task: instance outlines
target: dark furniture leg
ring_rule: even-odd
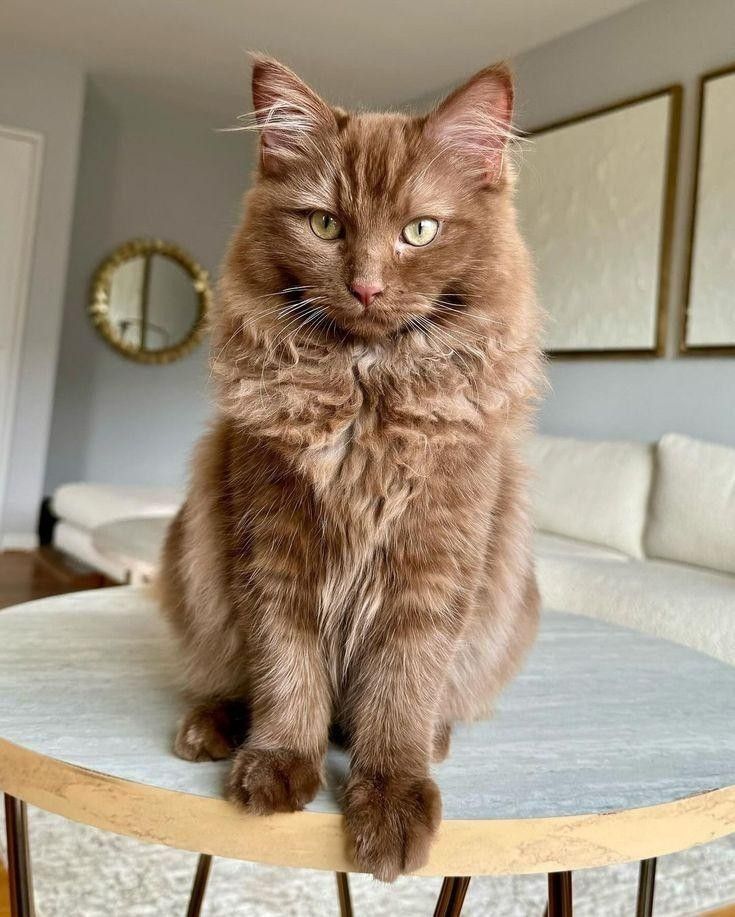
[[[563,872],[548,873],[548,904],[547,911],[548,917],[572,917],[573,912],[572,893],[572,872],[567,871]]]
[[[348,874],[343,872],[335,872],[339,903],[340,917],[353,917],[353,911],[349,883]]]
[[[210,872],[212,863],[212,855],[200,854],[191,893],[187,911],[187,917],[199,917]]]
[[[457,917],[460,915],[470,881],[470,877],[446,877],[443,882],[434,912],[434,917]]]
[[[656,867],[657,863],[656,857],[650,859],[642,860],[640,864],[638,892],[636,911],[636,917],[652,917],[654,900]]]
[[[24,802],[6,793],[4,797],[4,804],[6,824],[8,868],[11,917],[34,917],[34,908],[31,868],[27,824],[27,810]]]

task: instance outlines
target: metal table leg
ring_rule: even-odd
[[[349,883],[348,874],[343,872],[335,872],[337,887],[340,912],[340,917],[353,917],[353,911]]]
[[[191,893],[187,911],[187,917],[199,917],[210,872],[212,863],[212,855],[200,854]]]
[[[443,882],[434,912],[434,917],[458,917],[461,912],[471,877],[446,877]]]
[[[548,904],[547,911],[548,917],[572,917],[573,912],[572,889],[572,872],[564,872],[548,873]]]
[[[636,917],[652,917],[654,900],[656,867],[657,863],[656,857],[650,859],[642,860],[640,864],[638,892],[636,911]]]
[[[6,826],[8,866],[11,917],[34,917],[34,908],[31,867],[28,836],[26,803],[6,793],[4,799]]]

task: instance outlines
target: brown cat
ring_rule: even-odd
[[[284,65],[260,56],[254,62],[253,89],[260,140],[259,169],[227,257],[213,329],[213,375],[217,384],[217,418],[197,449],[187,501],[169,530],[160,579],[163,605],[183,644],[188,685],[197,703],[179,729],[175,751],[189,760],[234,756],[228,795],[253,813],[297,810],[312,799],[320,784],[330,725],[338,727],[350,748],[351,773],[343,795],[346,824],[356,866],[388,881],[425,863],[442,808],[429,763],[447,755],[451,723],[484,714],[534,638],[538,615],[523,467],[518,451],[540,375],[536,310],[527,255],[515,224],[512,171],[505,153],[512,110],[511,76],[502,65],[481,71],[425,118],[398,114],[354,114],[329,106]]]

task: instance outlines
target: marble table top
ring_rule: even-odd
[[[543,614],[539,638],[521,674],[503,694],[492,719],[455,729],[450,757],[434,770],[443,795],[444,819],[524,819],[602,813],[658,805],[735,784],[735,669],[698,652],[620,627],[574,615],[549,611]],[[185,763],[170,751],[176,722],[185,707],[178,686],[177,649],[146,591],[123,587],[49,598],[0,612],[0,738],[30,751],[106,775],[197,796],[220,798],[227,763]],[[317,812],[338,812],[337,789],[347,768],[345,755],[334,748],[329,754],[328,784],[308,809]]]

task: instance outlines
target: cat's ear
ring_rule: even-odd
[[[334,114],[329,106],[289,68],[274,59],[258,55],[253,55],[252,88],[255,120],[261,136],[261,159],[265,170],[278,166],[278,161],[309,152],[313,147],[313,135],[318,132],[335,129],[336,123]]]
[[[513,84],[511,72],[507,66],[500,64],[482,70],[446,98],[426,119],[425,131],[428,136],[472,165],[484,186],[496,186],[502,178],[506,144],[512,136]]]

